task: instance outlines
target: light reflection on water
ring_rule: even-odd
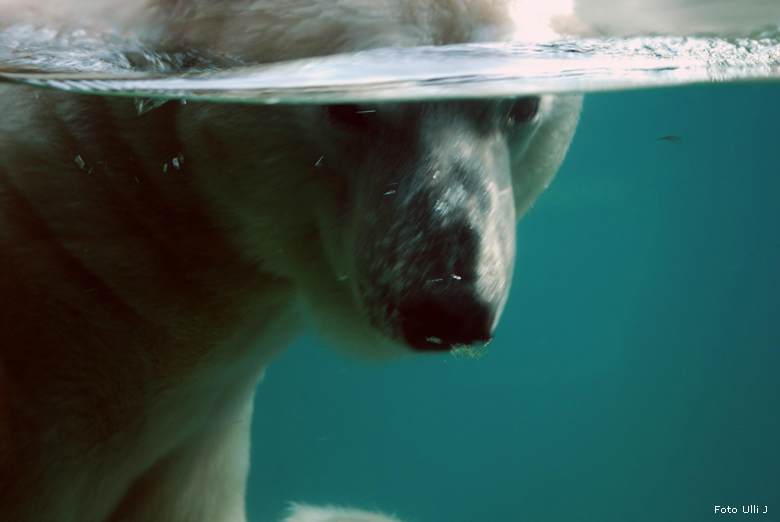
[[[177,98],[258,103],[290,103],[429,99],[524,95],[546,92],[591,92],[711,82],[755,80],[777,80],[780,76],[780,32],[767,32],[752,39],[677,37],[593,38],[560,40],[547,43],[472,44],[398,49],[380,49],[266,65],[245,64],[234,58],[184,49],[158,53],[140,40],[124,39],[111,35],[93,35],[80,31],[64,33],[18,25],[0,33],[0,78],[71,91],[141,97]]]

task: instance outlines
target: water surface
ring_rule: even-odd
[[[753,38],[657,37],[564,39],[545,43],[494,43],[374,50],[272,64],[244,64],[236,59],[193,50],[159,52],[145,42],[108,35],[91,35],[81,31],[67,32],[19,26],[0,32],[0,79],[78,92],[150,98],[259,103],[320,103],[513,96],[541,93],[590,92],[731,81],[776,81],[780,76],[780,30],[766,31]]]

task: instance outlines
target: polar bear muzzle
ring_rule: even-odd
[[[359,149],[364,158],[354,163],[357,171],[353,225],[356,232],[352,246],[357,300],[361,309],[373,327],[392,340],[421,351],[449,350],[459,346],[483,345],[491,339],[509,291],[515,256],[515,211],[510,164],[511,131],[506,124],[511,112],[505,103],[486,101],[454,101],[374,110],[374,143],[366,141]],[[360,114],[349,120],[339,113],[339,125],[353,127]]]

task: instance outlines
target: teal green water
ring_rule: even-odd
[[[559,521],[687,521],[754,518],[762,522],[780,520],[780,126],[780,84],[751,84],[588,95],[580,128],[559,176],[519,227],[519,253],[512,294],[489,354],[477,362],[440,356],[420,357],[387,365],[370,365],[347,360],[307,335],[270,369],[257,397],[248,503],[250,522],[277,521],[287,500],[384,509],[412,522]],[[767,515],[741,514],[750,505],[769,506]],[[740,514],[714,515],[715,505],[737,507]],[[683,138],[680,143],[657,139],[670,134]]]

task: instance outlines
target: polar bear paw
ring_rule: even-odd
[[[389,516],[377,513],[373,513],[361,510],[330,507],[319,507],[297,504],[292,504],[288,517],[282,522],[402,522],[399,520]]]

